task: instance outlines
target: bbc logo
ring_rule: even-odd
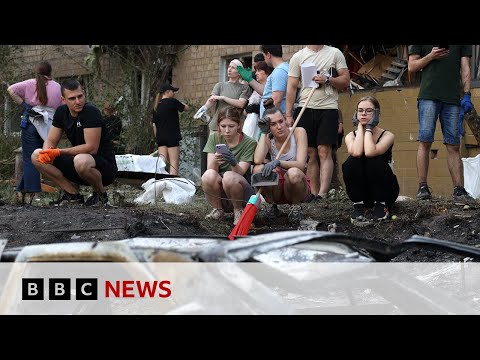
[[[48,281],[48,300],[71,300],[72,291],[71,286],[71,279],[67,278],[50,278]],[[75,300],[98,300],[98,280],[95,278],[77,278],[75,281]],[[44,286],[44,278],[22,278],[22,300],[44,300],[45,287]]]

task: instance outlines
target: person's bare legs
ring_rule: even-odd
[[[318,153],[320,161],[320,189],[318,194],[323,197],[328,193],[333,173],[334,165],[331,152],[333,151],[330,143],[326,145],[318,145]]]
[[[249,185],[245,178],[241,175],[233,171],[227,171],[223,177],[222,185],[228,199],[232,202],[234,210],[239,210],[243,209],[245,188]]]
[[[212,207],[218,209],[222,209],[221,197],[222,187],[222,178],[215,170],[209,169],[204,172],[202,176],[202,180],[201,184],[207,201]]]
[[[179,163],[180,152],[180,148],[178,146],[176,147],[168,147],[168,157],[170,164],[170,169],[169,173],[172,175],[178,175]]]
[[[320,170],[317,157],[317,150],[313,147],[308,147],[308,161],[307,174],[310,179],[311,193],[314,195],[318,195],[320,188]]]
[[[165,162],[166,166],[166,168],[169,164],[168,152],[168,148],[165,146],[159,146],[158,149],[158,156],[163,158],[161,159]],[[170,167],[169,169],[169,174],[172,169]]]
[[[67,193],[74,194],[78,194],[78,188],[66,178],[64,177],[62,172],[57,168],[51,164],[46,164],[38,162],[38,158],[39,152],[43,149],[36,149],[32,154],[32,162],[39,172],[44,176],[45,176]]]
[[[102,181],[102,176],[100,172],[95,168],[96,164],[94,158],[89,154],[79,154],[74,157],[74,166],[77,173],[82,179],[92,186],[93,191],[100,193],[105,192]]]
[[[420,183],[426,183],[427,181],[429,165],[429,155],[432,143],[428,142],[419,142],[417,153],[417,175]],[[447,149],[448,152],[448,146]],[[450,169],[450,164],[449,167]]]
[[[460,145],[454,145],[446,144],[447,154],[447,161],[448,167],[452,180],[454,187],[461,186],[463,187],[464,185],[463,163],[460,156]]]
[[[290,168],[284,175],[285,179],[284,190],[285,198],[292,204],[299,204],[305,199],[308,194],[308,186],[305,175],[300,169],[296,168]]]

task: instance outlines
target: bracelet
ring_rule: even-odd
[[[367,129],[364,131],[372,133],[373,136],[373,130],[371,129]]]

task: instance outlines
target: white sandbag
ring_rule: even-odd
[[[194,184],[188,179],[177,177],[179,178],[172,178],[156,180],[153,178],[142,184],[142,188],[146,191],[133,201],[137,204],[151,204],[155,203],[155,196],[158,197],[163,194],[163,197],[166,203],[181,204],[191,202],[196,191]]]
[[[471,194],[472,197],[476,199],[480,199],[480,154],[475,157],[471,158],[462,158],[463,165],[464,169],[464,187],[467,192]]]
[[[168,174],[168,173],[165,169],[166,165],[162,157],[155,157],[147,155],[142,155],[126,154],[124,155],[115,155],[116,162],[118,171],[123,172],[143,172],[147,173]]]

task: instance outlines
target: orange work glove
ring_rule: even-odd
[[[45,164],[52,164],[55,158],[59,156],[61,151],[57,148],[51,148],[49,149],[40,151],[38,158],[38,161]]]

